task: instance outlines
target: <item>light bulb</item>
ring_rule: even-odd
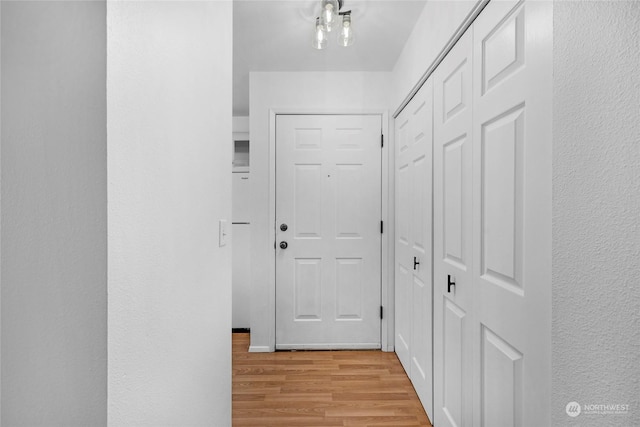
[[[338,41],[339,45],[346,47],[352,45],[354,41],[353,31],[351,25],[351,19],[350,14],[343,15],[342,27],[340,33],[338,37]]]
[[[322,0],[321,23],[326,30],[330,32],[333,28],[336,22],[339,11],[339,6],[337,0]]]
[[[314,37],[312,43],[313,47],[319,50],[325,48],[327,44],[327,35],[324,27],[320,22],[320,18],[316,18],[316,22],[315,26]]]

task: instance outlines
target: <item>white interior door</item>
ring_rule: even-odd
[[[396,352],[416,391],[428,415],[432,420],[432,239],[432,85],[429,79],[396,119],[396,268],[395,295],[396,303],[395,342]]]
[[[277,115],[276,123],[276,349],[381,348],[381,321],[380,317],[381,281],[381,115]]]
[[[491,2],[474,23],[473,143],[473,274],[476,314],[473,340],[474,346],[474,424],[488,426],[531,426],[548,425],[550,421],[549,405],[551,370],[551,113],[552,74],[551,53],[552,16],[550,2]]]
[[[472,330],[473,326],[472,253],[472,102],[472,31],[467,31],[434,72],[434,280],[434,426],[470,426],[472,419]]]

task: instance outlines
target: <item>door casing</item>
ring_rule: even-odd
[[[269,112],[269,242],[275,242],[276,236],[276,129],[276,116],[280,114],[295,115],[377,115],[381,116],[384,145],[382,149],[382,177],[381,181],[382,203],[382,220],[384,224],[384,231],[382,235],[382,266],[381,300],[384,312],[381,327],[381,351],[394,352],[394,287],[394,265],[395,255],[393,246],[394,238],[394,202],[393,159],[390,155],[393,145],[392,133],[389,128],[389,115],[387,110],[373,109],[317,108],[304,109],[272,107]],[[269,329],[269,351],[275,351],[276,310],[275,287],[276,273],[275,267],[276,263],[275,250],[271,249],[268,255],[269,262],[268,281],[266,285],[268,289],[270,314],[268,321]]]

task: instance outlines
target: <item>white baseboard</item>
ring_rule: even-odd
[[[250,346],[248,352],[253,353],[273,352],[273,350],[268,346]]]
[[[277,345],[277,350],[380,350],[381,347],[380,343],[362,343],[358,344],[344,343],[312,344],[281,344]]]

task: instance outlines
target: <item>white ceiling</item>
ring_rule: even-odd
[[[249,115],[249,71],[391,71],[427,0],[345,0],[342,10],[352,10],[352,26],[355,37],[354,45],[346,48],[337,45],[337,32],[332,32],[328,47],[321,51],[312,48],[311,44],[316,17],[319,10],[320,0],[234,0],[233,97],[233,116]]]

